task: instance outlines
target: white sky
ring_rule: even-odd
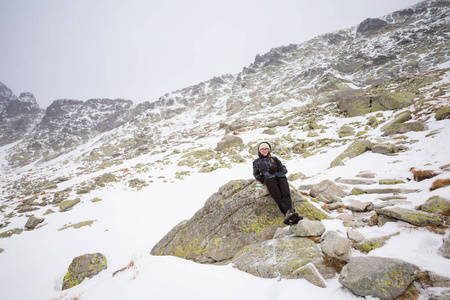
[[[208,80],[215,76],[237,73],[254,61],[255,55],[266,53],[272,48],[290,44],[297,44],[322,34],[357,25],[368,17],[377,17],[422,2],[418,0],[206,0],[43,0],[0,0],[0,80],[18,96],[21,92],[33,92],[41,107],[45,108],[58,98],[85,100],[92,98],[120,98],[129,99],[136,103],[144,101],[155,101],[163,94]]]

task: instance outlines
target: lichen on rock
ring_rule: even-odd
[[[98,274],[103,270],[107,268],[107,259],[103,254],[99,253],[92,254],[87,254],[75,257],[70,265],[66,274],[64,277],[62,285],[62,290],[66,290],[79,284],[86,278],[90,278]]]

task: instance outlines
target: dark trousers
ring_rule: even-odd
[[[265,183],[270,193],[274,199],[284,216],[288,210],[292,208],[292,201],[291,199],[289,185],[286,177],[276,177],[267,179]]]

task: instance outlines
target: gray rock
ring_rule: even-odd
[[[376,176],[376,174],[371,172],[364,172],[357,174],[356,177],[365,178],[375,178]]]
[[[296,278],[300,278],[305,279],[309,282],[319,287],[326,288],[326,285],[324,281],[313,264],[309,263],[308,264],[300,268],[292,273],[293,277]]]
[[[343,197],[347,195],[347,193],[340,187],[334,183],[330,180],[325,180],[321,182],[312,186],[310,191],[310,195],[317,198],[318,196],[322,194],[335,196],[339,197]]]
[[[178,225],[153,247],[151,255],[172,255],[204,263],[212,263],[230,260],[245,246],[262,242],[273,238],[277,228],[284,227],[282,214],[265,186],[261,189],[255,189],[256,180],[235,180],[224,185],[206,201],[205,206],[201,209],[189,220]],[[298,191],[291,189],[291,195],[294,208],[301,216],[319,220],[328,218],[326,214],[302,197]]]
[[[429,278],[432,283],[432,286],[435,287],[450,288],[450,278],[432,272],[428,272]]]
[[[309,219],[305,218],[298,222],[300,223],[293,225],[290,226],[290,228],[291,232],[297,236],[301,237],[320,236],[325,232],[325,226],[319,221],[310,221]]]
[[[358,25],[357,29],[357,33],[364,35],[367,35],[376,32],[389,25],[386,21],[376,18],[368,18]]]
[[[347,209],[348,209],[353,212],[363,212],[372,211],[374,208],[373,204],[370,202],[365,202],[353,201],[353,202],[347,205],[346,204]]]
[[[412,117],[411,112],[407,110],[408,111],[404,111],[394,116],[394,119],[381,127],[380,130],[383,131],[387,130],[391,125],[396,124],[400,124],[408,121],[412,119]]]
[[[436,215],[416,210],[412,210],[398,207],[392,208],[387,208],[375,210],[378,215],[383,215],[403,221],[419,226],[438,225],[442,225],[442,220],[437,217]]]
[[[387,188],[381,188],[377,189],[367,189],[363,191],[367,194],[398,194],[417,193],[421,191],[418,189],[413,189]]]
[[[25,230],[31,230],[35,229],[36,226],[44,221],[44,218],[37,218],[33,216],[30,216],[25,225]]]
[[[290,231],[290,226],[285,226],[287,227],[277,228],[275,233],[273,239],[280,239],[291,236],[292,234],[291,229]]]
[[[99,253],[92,254],[87,254],[75,257],[70,265],[66,274],[64,277],[62,285],[62,290],[68,289],[81,283],[86,277],[90,278],[98,274],[103,270],[107,268],[107,259],[103,254]]]
[[[309,239],[305,238],[292,237],[291,238],[272,240],[246,246],[239,251],[232,260],[234,267],[240,270],[262,278],[275,278],[280,276],[284,278],[303,278],[301,274],[295,271],[309,263],[313,264],[320,270],[324,268],[322,255],[317,245]]]
[[[341,127],[338,132],[339,137],[341,138],[349,136],[353,136],[355,133],[353,127],[346,125],[345,125]]]
[[[222,138],[222,139],[217,145],[216,149],[214,150],[219,151],[224,151],[228,150],[232,148],[236,148],[243,147],[244,145],[243,141],[240,137],[233,135],[227,135]]]
[[[447,236],[447,237],[443,239],[443,244],[439,249],[438,251],[439,255],[440,255],[448,259],[450,259],[450,236]]]
[[[383,133],[384,136],[388,136],[396,134],[401,134],[412,131],[424,131],[428,129],[428,127],[423,123],[419,121],[415,122],[413,122],[397,124],[393,124],[388,127]]]
[[[339,282],[356,294],[360,296],[371,296],[384,300],[393,299],[404,293],[409,286],[414,280],[415,273],[419,269],[415,266],[402,260],[371,256],[363,257],[353,257],[348,264],[343,268],[339,278]]]
[[[320,246],[323,253],[332,258],[334,258],[340,261],[349,262],[352,256],[351,249],[351,242],[347,239],[340,236],[337,232],[333,231],[328,231],[323,237]]]
[[[397,146],[393,144],[389,143],[379,143],[372,145],[371,150],[374,153],[385,154],[397,153],[399,150]]]
[[[348,239],[357,243],[358,243],[364,240],[365,239],[363,235],[357,231],[351,228],[350,228],[348,229],[347,230],[347,235]]]

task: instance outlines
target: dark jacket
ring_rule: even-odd
[[[259,180],[263,178],[265,183],[267,179],[277,177],[284,177],[288,173],[287,169],[276,156],[272,156],[274,163],[272,163],[269,156],[264,157],[260,152],[259,154],[259,158],[254,161],[253,164],[253,174],[255,178],[255,179]],[[272,166],[277,166],[281,169],[280,170],[273,174],[269,174],[269,168]]]

